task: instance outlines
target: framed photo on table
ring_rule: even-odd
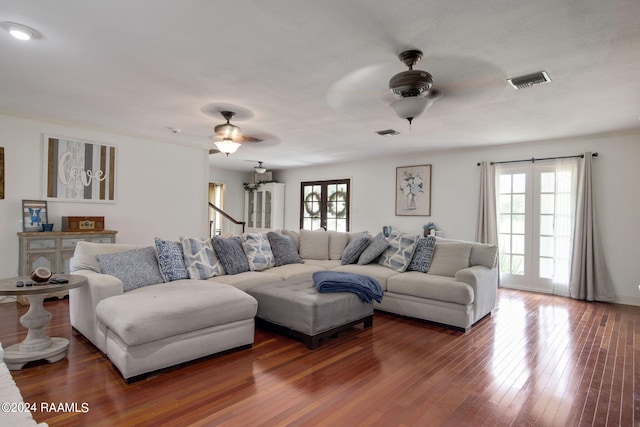
[[[47,201],[43,200],[22,200],[23,232],[33,232],[42,231],[42,224],[48,223],[48,218]]]
[[[396,167],[396,216],[431,216],[431,165],[418,165],[416,166]]]

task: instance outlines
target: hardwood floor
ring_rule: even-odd
[[[38,362],[12,374],[27,403],[77,404],[79,412],[34,412],[35,419],[53,426],[84,425],[140,425],[211,426],[281,425],[476,426],[583,426],[637,426],[640,422],[640,307],[574,301],[570,299],[502,289],[497,310],[465,334],[434,325],[382,313],[375,313],[373,329],[358,327],[322,342],[317,350],[308,350],[303,343],[258,328],[253,348],[207,359],[127,385],[104,356],[69,326],[67,300],[45,302],[45,308],[54,314],[47,333],[71,338],[68,358],[56,363]],[[11,303],[0,305],[0,341],[5,347],[20,341],[25,335],[17,320],[27,309]],[[83,401],[89,408],[82,414]]]

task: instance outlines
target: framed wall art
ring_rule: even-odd
[[[396,167],[396,216],[431,216],[431,165],[419,165],[417,166]]]
[[[52,137],[45,136],[45,163],[44,167],[45,185],[45,197],[50,200],[63,201],[94,202],[111,203],[115,202],[116,184],[116,147],[108,145],[64,138]]]
[[[42,231],[42,224],[48,224],[48,218],[47,201],[43,200],[22,200],[22,201],[23,232],[33,232]]]

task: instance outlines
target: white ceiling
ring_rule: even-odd
[[[264,143],[243,146],[227,159],[221,154],[211,155],[211,163],[222,168],[250,171],[253,165],[245,160],[262,160],[267,167],[276,169],[401,154],[558,138],[640,128],[640,0],[488,0],[482,1],[390,0],[271,0],[267,1],[121,0],[97,1],[3,0],[0,4],[0,22],[17,22],[36,29],[42,37],[23,43],[0,30],[0,111],[154,139],[209,147],[214,126],[224,121],[213,112],[220,106],[231,106],[239,111],[237,123],[246,135],[266,136]],[[405,68],[396,55],[409,47],[423,50],[426,56],[415,68],[428,70],[445,95],[410,126],[389,108],[388,79]],[[553,82],[520,91],[510,88],[505,79],[546,69]],[[384,138],[373,132],[393,128],[401,135]],[[181,133],[173,134],[169,128],[179,128]]]

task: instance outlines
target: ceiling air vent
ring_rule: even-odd
[[[376,133],[382,136],[388,136],[397,135],[400,133],[397,131],[392,129],[389,129],[385,130],[377,131]]]
[[[549,82],[551,81],[546,71],[540,71],[540,72],[508,79],[506,80],[516,89],[522,89]]]

